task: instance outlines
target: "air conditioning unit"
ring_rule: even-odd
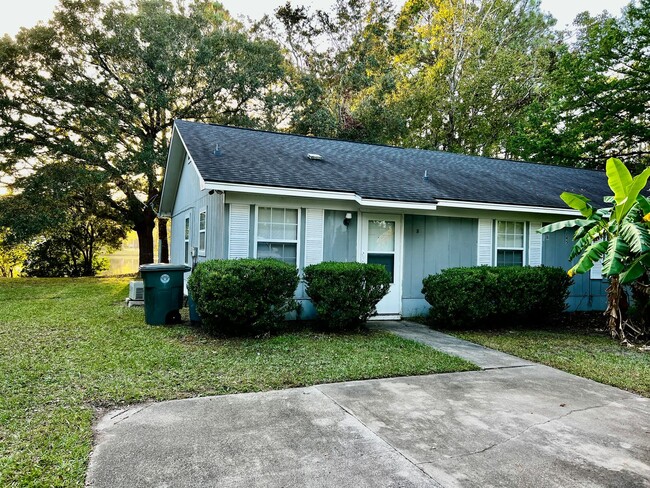
[[[143,281],[137,281],[135,280],[130,282],[129,291],[129,301],[144,301],[144,286]]]

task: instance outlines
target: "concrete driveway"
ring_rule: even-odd
[[[140,406],[107,414],[97,426],[97,444],[92,456],[87,481],[93,487],[169,486],[174,487],[430,487],[650,487],[650,400],[540,365],[530,365],[461,373],[352,382],[270,392],[173,401]]]

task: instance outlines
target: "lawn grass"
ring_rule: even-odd
[[[460,338],[511,354],[526,359],[551,366],[573,374],[650,397],[650,353],[624,347],[604,333],[567,328],[565,329],[541,330],[462,331],[444,331]]]
[[[128,280],[104,279],[44,280],[32,279],[0,280],[0,486],[82,486],[92,443],[92,423],[99,407],[111,407],[140,402],[284,388],[347,380],[458,371],[477,369],[469,363],[386,333],[373,332],[337,335],[305,331],[264,338],[234,339],[214,339],[189,326],[153,327],[144,324],[143,310],[123,307],[123,301],[128,292]]]

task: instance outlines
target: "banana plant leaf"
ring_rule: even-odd
[[[593,243],[584,251],[577,264],[571,269],[575,273],[581,274],[590,270],[594,265],[594,263],[600,260],[608,249],[608,241],[598,241]]]
[[[604,232],[604,229],[599,226],[597,227],[593,227],[584,235],[580,238],[577,238],[574,245],[571,250],[569,257],[569,260],[572,260],[581,253],[593,242],[599,240]],[[587,227],[583,227],[579,229],[582,230]]]
[[[644,254],[633,261],[627,270],[620,275],[620,280],[621,284],[625,284],[630,283],[641,277],[646,271],[650,266],[650,254]]]
[[[594,221],[586,219],[573,219],[554,223],[544,226],[536,231],[541,234],[552,232],[566,228],[581,227],[588,225]]]
[[[640,194],[637,198],[637,203],[643,215],[647,215],[650,211],[650,200],[646,197]]]
[[[624,221],[621,225],[619,236],[629,245],[629,248],[633,253],[642,254],[650,251],[650,233],[645,225],[639,223]]]
[[[627,215],[630,210],[637,202],[637,198],[642,190],[646,187],[648,179],[650,176],[650,168],[646,168],[643,172],[633,178],[633,180],[625,190],[625,197],[620,203],[617,199],[617,204],[614,211],[615,217],[619,222]]]
[[[627,199],[628,195],[627,188],[632,184],[633,180],[631,173],[625,166],[621,160],[616,158],[609,158],[606,163],[606,174],[608,178],[608,183],[610,187],[614,192],[614,199],[617,205],[621,205]]]
[[[586,218],[590,218],[594,211],[592,206],[588,203],[590,200],[582,195],[572,193],[568,192],[563,192],[560,197],[568,206],[578,211]]]
[[[603,275],[610,276],[618,275],[625,270],[625,266],[624,261],[631,249],[624,239],[619,236],[614,236],[607,243],[607,249],[603,257],[603,267],[602,269]]]

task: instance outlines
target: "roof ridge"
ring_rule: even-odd
[[[404,147],[387,144],[374,143],[362,141],[357,141],[293,133],[289,132],[282,132],[274,130],[252,128],[214,123],[194,121],[183,119],[174,119],[174,123],[180,122],[205,126],[222,127],[227,129],[231,129],[287,136],[292,136],[307,139],[311,139],[338,142],[375,147],[381,147],[406,151],[410,150],[447,155],[454,155],[466,158],[486,159],[490,161],[533,165],[571,170],[595,172],[595,173],[604,174],[604,170],[588,168],[583,168],[522,160],[505,158],[499,158],[487,156],[482,156],[448,151],[444,151],[433,149],[426,149],[414,147]]]
[[[341,139],[320,136],[316,136],[287,132],[283,132],[265,129],[260,129],[237,126],[213,123],[192,121],[181,119],[174,119],[174,122],[180,121],[187,123],[227,128],[230,129],[236,129],[262,133],[276,134],[279,135],[301,137],[301,138],[322,140],[348,143],[390,148],[397,149],[417,149],[415,148],[407,148],[386,144],[374,143]]]

